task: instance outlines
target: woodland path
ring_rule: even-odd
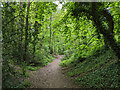
[[[63,57],[63,55],[58,55],[56,59],[54,59],[52,63],[50,63],[46,66],[36,71],[29,73],[31,74],[29,79],[32,84],[30,87],[31,88],[79,88],[78,86],[74,84],[70,77],[67,76],[62,73],[62,67],[60,66],[59,65],[60,62]]]

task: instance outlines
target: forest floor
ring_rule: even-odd
[[[50,63],[46,66],[36,71],[32,71],[31,70],[29,79],[32,84],[29,88],[80,88],[78,87],[80,86],[76,85],[75,84],[71,78],[65,75],[64,76],[63,69],[60,65],[59,67],[59,62],[60,64],[61,60],[64,56],[65,55],[59,55],[55,57],[57,58],[55,59],[54,59],[52,63]]]

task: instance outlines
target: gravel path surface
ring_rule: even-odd
[[[80,88],[74,84],[70,77],[67,76],[62,73],[62,67],[60,66],[59,65],[60,62],[63,56],[64,55],[58,55],[56,59],[54,60],[53,61],[53,62],[48,64],[48,65],[34,72],[31,72],[30,78],[29,79],[32,84],[30,88]]]

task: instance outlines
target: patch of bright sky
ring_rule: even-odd
[[[0,7],[3,7],[2,3],[0,1]]]
[[[57,9],[62,9],[62,6],[64,3],[61,4],[59,1],[55,1],[52,3],[56,3],[54,4],[58,5]]]

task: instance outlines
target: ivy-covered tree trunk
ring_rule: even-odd
[[[105,28],[102,24],[101,18],[99,16],[100,14],[97,9],[97,4],[96,3],[92,3],[92,14],[94,23],[100,32],[102,34],[103,34],[105,41],[107,41],[109,45],[113,50],[116,54],[116,55],[120,60],[120,49],[115,40],[113,34],[114,24],[112,16],[111,17],[110,13],[107,12],[107,10],[103,10],[102,9],[101,14],[105,15],[103,16],[106,17],[108,24],[109,27],[108,30],[106,29]]]

